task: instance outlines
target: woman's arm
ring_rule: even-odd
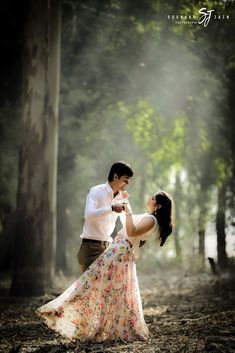
[[[133,222],[133,219],[132,214],[127,207],[125,208],[126,212],[126,227],[127,235],[130,237],[138,236],[143,234],[147,232],[153,228],[155,224],[153,217],[147,215],[135,226]]]

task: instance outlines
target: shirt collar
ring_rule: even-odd
[[[107,181],[106,184],[105,183],[107,191],[111,194],[112,194],[113,198],[114,197],[114,193],[112,188],[111,187]],[[117,197],[120,193],[119,191],[115,197]]]
[[[107,181],[105,185],[108,192],[113,194],[113,191],[111,187]]]

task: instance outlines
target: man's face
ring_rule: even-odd
[[[124,191],[128,185],[130,180],[131,180],[131,177],[130,177],[126,175],[121,176],[120,178],[115,174],[114,178],[115,188],[119,191]]]

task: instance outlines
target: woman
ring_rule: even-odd
[[[162,191],[149,198],[147,205],[148,213],[133,216],[127,203],[125,207],[126,219],[126,227],[121,229],[108,248],[99,257],[82,275],[79,279],[57,298],[39,308],[36,312],[49,327],[71,340],[92,341],[120,340],[129,341],[135,339],[147,339],[150,335],[144,320],[135,264],[135,257],[138,257],[140,242],[147,239],[150,234],[155,233],[161,247],[172,231],[173,226],[172,217],[172,200],[168,194]]]

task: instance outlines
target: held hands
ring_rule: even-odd
[[[132,213],[129,205],[125,203],[126,204],[122,204],[116,203],[117,204],[112,204],[112,211],[119,213],[122,213],[120,212],[125,211],[126,214],[130,214]]]
[[[112,204],[112,211],[119,213],[121,213],[123,210],[123,205],[121,204],[115,203],[117,204]]]
[[[127,199],[129,196],[129,194],[125,191],[122,192],[123,201],[122,203],[118,203],[112,204],[112,211],[119,213],[121,213],[123,211],[127,214],[125,215],[131,214],[133,214],[132,213],[129,202],[128,203]]]

